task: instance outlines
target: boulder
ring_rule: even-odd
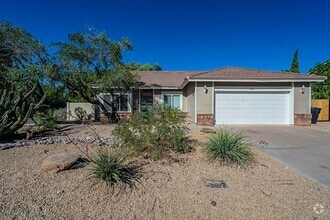
[[[69,153],[57,153],[59,154],[55,154],[49,157],[44,160],[41,166],[41,170],[45,172],[52,172],[56,173],[65,170],[70,169],[72,165],[74,165],[81,157],[81,155]]]

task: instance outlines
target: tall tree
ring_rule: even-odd
[[[161,71],[162,69],[162,67],[157,63],[155,63],[152,68],[154,71]]]
[[[53,67],[53,73],[52,78],[62,83],[71,93],[83,98],[86,102],[99,106],[107,116],[109,120],[114,122],[118,120],[116,107],[120,97],[110,100],[106,100],[98,93],[110,93],[113,98],[115,93],[123,94],[137,86],[137,75],[129,71],[122,61],[123,52],[132,50],[132,46],[130,42],[124,38],[118,41],[109,40],[105,32],[90,29],[88,33],[84,32],[79,32],[68,35],[68,43],[59,42],[54,44],[58,49],[55,58],[55,63]],[[106,105],[111,106],[111,112],[108,112]]]
[[[47,64],[47,56],[46,49],[42,42],[37,39],[23,29],[15,26],[10,23],[6,21],[0,21],[0,68],[1,74],[6,80],[0,82],[4,87],[3,83],[12,82],[20,82],[24,83],[26,80],[34,78],[40,78],[44,75],[44,71]]]
[[[327,78],[324,82],[320,83],[314,83],[312,86],[312,97],[315,99],[330,99],[330,60],[328,60],[326,61],[318,64],[309,71],[309,74],[313,74],[327,77]]]
[[[7,135],[16,131],[23,126],[27,119],[37,111],[45,99],[44,93],[39,81],[45,74],[47,67],[47,54],[44,45],[30,34],[23,29],[13,25],[6,21],[0,21],[0,92],[1,96],[0,107],[0,136]]]
[[[298,54],[298,49],[296,49],[294,53],[293,59],[291,65],[291,67],[289,71],[292,72],[296,73],[300,73],[299,67]]]
[[[157,63],[155,63],[152,67],[149,63],[145,64],[142,64],[133,62],[129,62],[131,63],[126,64],[128,69],[131,70],[136,71],[134,70],[141,71],[160,71],[162,70],[161,66]]]

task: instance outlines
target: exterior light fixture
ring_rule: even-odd
[[[303,84],[301,88],[301,93],[304,94],[305,92],[305,86]]]
[[[207,94],[208,93],[208,89],[206,85],[204,85],[204,92]]]

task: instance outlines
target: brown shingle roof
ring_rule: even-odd
[[[296,73],[284,72],[269,71],[253,69],[249,69],[233,67],[225,67],[217,70],[209,71],[204,72],[190,76],[190,79],[215,79],[219,80],[223,79],[226,80],[230,79],[235,80],[292,80],[325,80],[325,77],[307,74],[300,74]]]
[[[252,80],[270,80],[307,81],[322,81],[326,79],[326,77],[319,76],[310,74],[302,74],[286,72],[267,71],[263,70],[251,69],[232,67],[223,68],[211,71],[135,71],[140,77],[139,83],[141,87],[171,87],[178,88],[185,85],[188,81],[201,80],[215,80],[219,81],[224,80],[233,80],[237,81]]]
[[[200,71],[149,71],[136,71],[136,72],[140,77],[140,81],[139,79],[140,86],[145,87],[179,87],[184,81],[186,77],[200,73],[202,72]]]

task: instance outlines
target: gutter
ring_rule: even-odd
[[[189,82],[324,82],[326,79],[326,77],[322,79],[192,79],[188,77],[187,77],[183,83],[179,86],[179,89],[183,89]]]
[[[153,89],[158,90],[156,89],[169,90],[176,90],[180,89],[179,87],[175,87],[163,86],[159,86],[155,87],[151,86],[139,86],[138,89],[141,90],[148,90]]]

